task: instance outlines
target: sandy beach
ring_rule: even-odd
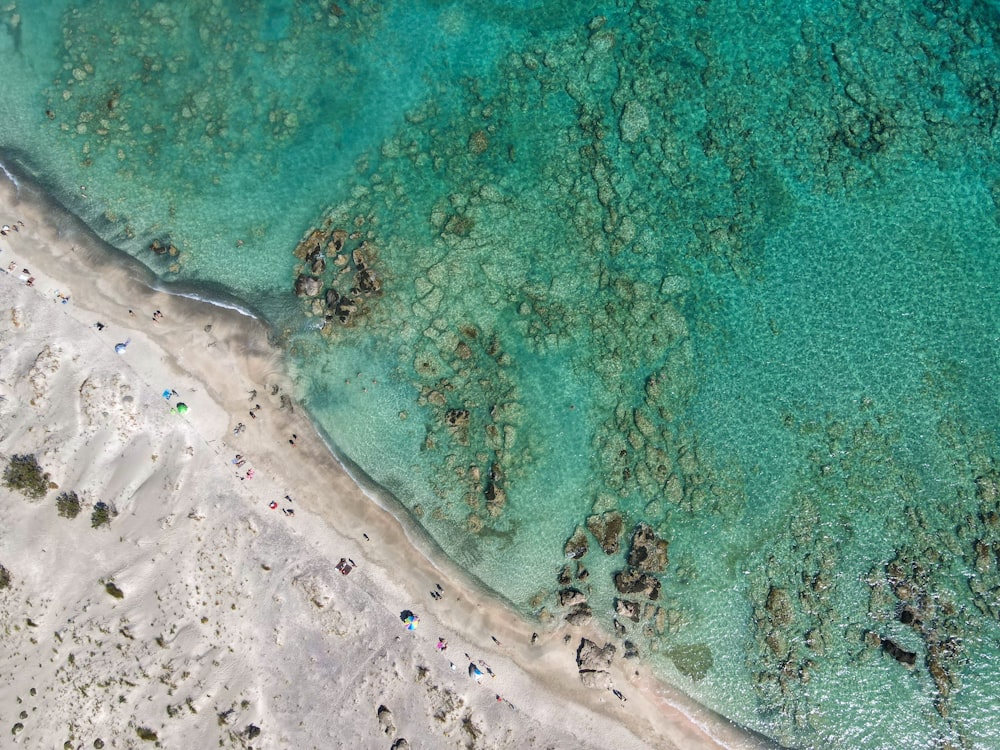
[[[440,557],[423,535],[366,494],[333,457],[297,403],[294,387],[260,321],[234,310],[155,291],[143,269],[102,247],[75,220],[30,191],[3,180],[0,191],[0,297],[0,459],[32,453],[50,477],[50,491],[39,501],[0,487],[6,514],[0,537],[0,562],[12,577],[0,600],[5,647],[0,662],[0,731],[21,747],[139,747],[156,740],[162,747],[349,748],[749,748],[757,743],[650,677],[648,670],[616,653],[590,688],[581,679],[577,657],[583,638],[602,648],[610,639],[595,630],[562,625],[546,629],[527,623]],[[56,497],[76,491],[83,510],[72,520],[57,514]],[[91,508],[102,501],[118,512],[108,527],[91,528]],[[414,631],[402,622],[406,610],[420,618]]]

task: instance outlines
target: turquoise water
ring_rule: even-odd
[[[702,703],[790,748],[1000,747],[1000,691],[993,686],[1000,649],[1000,469],[998,465],[1000,314],[1000,174],[997,164],[1000,9],[993,3],[774,4],[333,2],[59,2],[1,10],[3,162],[34,177],[110,242],[151,266],[166,283],[237,297],[271,321],[314,418],[336,447],[397,498],[451,557],[527,615],[551,622],[568,615],[556,592],[575,586],[616,640]],[[639,522],[670,544],[657,600],[616,591]],[[564,544],[592,515],[621,513],[620,549],[605,556],[593,535],[581,560],[566,560]],[[293,293],[299,274],[317,279],[315,297]],[[615,612],[615,598],[638,603],[637,621]]]

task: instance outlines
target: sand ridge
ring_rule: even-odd
[[[35,194],[0,184],[0,222],[19,227],[0,237],[0,459],[33,452],[58,488],[34,502],[0,487],[8,513],[0,537],[0,561],[12,574],[12,586],[0,593],[0,623],[9,645],[0,662],[0,728],[24,746],[141,746],[153,736],[163,747],[405,747],[486,747],[661,748],[754,747],[755,743],[619,658],[611,666],[612,681],[628,700],[580,685],[573,656],[581,636],[602,644],[608,639],[595,631],[565,626],[546,630],[525,622],[438,556],[424,536],[372,501],[333,458],[294,399],[294,391],[262,324],[238,312],[154,291],[144,270],[111,257],[79,225]],[[73,520],[58,517],[54,497],[68,489],[80,493],[85,510]],[[108,529],[90,529],[90,510],[98,500],[113,505],[118,514]],[[409,608],[421,617],[417,631],[406,631],[399,614]],[[358,564],[346,577],[335,567],[342,557]],[[471,661],[485,674],[478,683],[467,674]]]

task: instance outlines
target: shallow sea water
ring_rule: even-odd
[[[724,715],[793,748],[996,747],[1000,693],[993,678],[1000,651],[1000,469],[998,459],[1000,332],[1000,175],[997,164],[1000,11],[994,3],[771,4],[334,2],[73,2],[11,3],[0,12],[1,161],[39,181],[111,243],[151,266],[168,286],[236,298],[268,319],[286,348],[309,411],[337,449],[401,502],[448,555],[524,613],[548,621],[567,616],[557,591],[579,588],[597,619],[670,682]],[[626,568],[632,529],[642,521],[670,545],[657,600],[615,591],[614,574]],[[585,557],[567,561],[563,545],[592,515],[622,516],[620,550],[606,556],[590,533]],[[318,279],[319,297],[295,297],[299,274]],[[615,598],[639,602],[638,622],[616,613]],[[323,303],[328,288],[349,302]]]

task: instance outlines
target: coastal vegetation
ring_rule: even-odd
[[[117,599],[121,599],[124,597],[124,593],[113,581],[109,581],[105,583],[105,589],[108,594]]]
[[[17,491],[32,499],[40,499],[46,494],[49,488],[49,475],[42,470],[34,454],[12,455],[4,472],[3,479],[4,485],[10,489]]]
[[[79,498],[76,492],[64,492],[59,495],[56,501],[59,516],[71,519],[75,518],[79,514],[81,507]]]
[[[98,501],[94,506],[91,516],[91,522],[92,528],[99,528],[103,526],[110,526],[111,520],[117,516],[117,511],[114,506],[110,506],[102,501]]]

